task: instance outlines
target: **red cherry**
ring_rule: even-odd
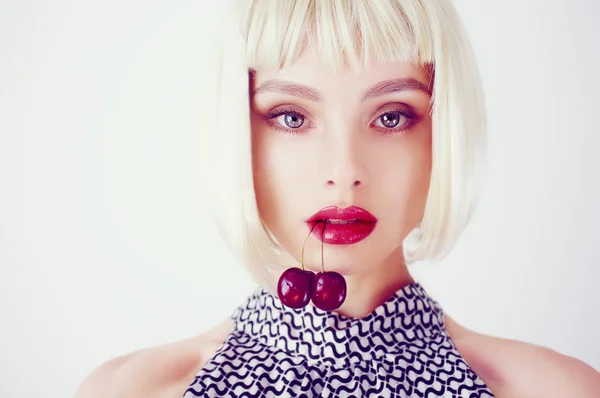
[[[310,301],[312,289],[312,283],[314,278],[314,274],[312,271],[304,270],[294,267],[284,271],[280,277],[278,282],[277,289],[278,297],[283,304],[291,308],[301,308],[307,305]]]
[[[316,274],[313,280],[312,293],[312,301],[315,306],[325,311],[330,311],[339,308],[345,300],[346,294],[346,282],[343,276],[336,272],[328,271],[326,272],[320,272]]]

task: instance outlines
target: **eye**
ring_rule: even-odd
[[[394,107],[391,109],[388,108],[385,112],[379,115],[370,125],[370,126],[378,128],[383,134],[391,134],[393,135],[405,133],[415,126],[418,120],[418,118],[413,110],[407,109],[404,107]]]
[[[307,120],[305,115],[299,111],[286,106],[287,107],[280,107],[266,113],[266,118],[267,123],[280,132],[291,134],[298,134],[312,127],[309,125],[305,126]]]
[[[288,112],[276,117],[276,121],[282,125],[295,129],[300,127],[304,124],[304,120],[305,120],[303,116],[295,113]]]
[[[377,118],[376,123],[377,127],[390,128],[394,128],[399,125],[401,119],[409,119],[401,113],[397,112],[386,112]],[[381,126],[377,124],[380,122]]]

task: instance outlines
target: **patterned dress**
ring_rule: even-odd
[[[278,298],[263,288],[258,287],[232,315],[235,326],[222,345],[198,373],[184,394],[184,398],[201,397],[462,397],[470,398],[495,396],[491,392],[460,355],[445,328],[443,311],[439,303],[429,296],[417,281],[400,289],[365,318],[350,318],[334,312],[325,312],[310,304],[301,309],[292,309],[284,306]]]

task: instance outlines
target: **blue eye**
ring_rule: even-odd
[[[288,112],[276,117],[277,122],[290,128],[295,129],[301,127],[304,123],[304,116],[294,113]]]
[[[305,125],[306,118],[303,114],[293,109],[285,108],[279,108],[265,114],[267,115],[266,121],[274,128],[284,133],[293,134],[299,134],[303,129],[301,128]]]

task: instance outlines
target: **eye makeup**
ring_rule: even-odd
[[[386,105],[379,110],[376,117],[369,123],[369,127],[376,129],[378,133],[385,135],[397,135],[404,134],[418,123],[419,117],[415,111],[410,107],[405,104],[395,103]],[[264,117],[268,125],[281,133],[294,135],[303,134],[309,129],[314,128],[314,124],[305,127],[309,123],[308,116],[294,106],[284,105],[275,108],[267,112]],[[397,124],[389,121],[398,119]]]

